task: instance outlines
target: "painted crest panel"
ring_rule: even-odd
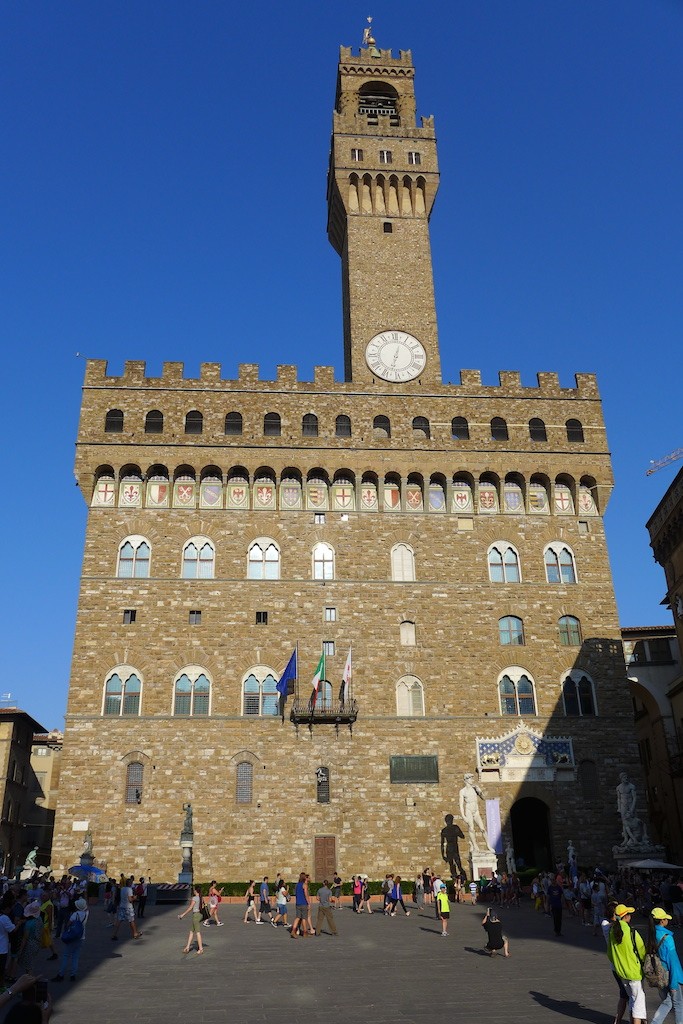
[[[274,509],[276,505],[276,488],[274,483],[266,480],[260,480],[255,482],[253,489],[253,509]]]
[[[141,507],[142,503],[142,486],[141,482],[133,481],[122,481],[119,487],[119,507]]]
[[[223,491],[222,484],[218,481],[213,481],[200,484],[200,508],[221,508],[223,503]]]
[[[547,493],[545,488],[542,484],[532,483],[529,487],[529,513],[544,514],[548,515],[550,511]]]
[[[423,495],[421,486],[418,484],[408,484],[406,488],[406,506],[412,511],[423,511],[424,507]]]
[[[574,508],[573,499],[569,487],[563,484],[555,484],[555,514],[574,515]]]
[[[473,512],[473,500],[471,488],[467,484],[459,483],[454,485],[452,497],[452,512]]]
[[[333,508],[341,510],[352,510],[354,507],[354,489],[352,483],[340,483],[333,485]]]
[[[378,511],[378,502],[377,489],[374,483],[363,483],[361,490],[361,510],[374,512]]]
[[[173,506],[183,508],[194,508],[196,504],[196,496],[197,486],[194,481],[178,481],[174,484],[173,499]]]
[[[147,484],[146,499],[146,506],[150,508],[165,508],[169,507],[170,501],[170,486],[168,481],[152,481]]]
[[[98,507],[113,507],[115,503],[115,482],[110,479],[100,479],[96,485],[92,499],[92,505]]]
[[[289,480],[281,484],[280,491],[280,505],[281,509],[301,510],[303,506],[303,502],[301,485],[296,480]]]
[[[478,495],[479,501],[479,513],[490,514],[499,512],[498,501],[498,497],[496,489],[493,484],[485,483],[479,484],[479,491]]]
[[[249,490],[248,481],[241,479],[234,478],[227,486],[226,493],[226,507],[236,509],[249,509]]]

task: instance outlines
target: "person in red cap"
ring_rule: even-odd
[[[639,933],[630,926],[631,916],[636,909],[619,903],[614,910],[615,919],[610,929],[607,944],[607,954],[616,975],[621,978],[628,994],[629,1006],[632,1018],[632,1024],[645,1024],[646,1014],[645,995],[642,984],[643,973],[642,962],[646,953],[645,943]]]

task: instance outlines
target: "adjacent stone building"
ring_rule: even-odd
[[[23,866],[26,857],[38,843],[32,830],[36,819],[35,788],[35,777],[31,763],[31,755],[33,732],[44,732],[43,727],[25,711],[15,707],[2,707],[0,711],[0,777],[2,781],[0,831],[0,874],[10,875]],[[37,862],[47,864],[49,858]]]
[[[143,362],[127,362],[122,377],[108,376],[106,362],[87,362],[75,470],[89,508],[53,857],[56,867],[72,862],[85,826],[109,866],[170,879],[177,875],[184,802],[193,803],[195,875],[234,879],[306,869],[318,878],[335,869],[379,876],[392,866],[407,874],[439,859],[444,814],[456,813],[465,772],[476,774],[487,802],[490,839],[512,839],[519,861],[543,867],[555,861],[573,838],[581,864],[607,860],[620,831],[613,792],[621,770],[638,775],[638,759],[603,522],[613,478],[595,377],[578,373],[573,387],[561,387],[554,373],[539,373],[536,386],[524,386],[517,371],[502,371],[498,386],[482,385],[478,370],[462,370],[458,384],[442,384],[428,226],[439,178],[433,118],[416,120],[412,55],[377,49],[371,41],[358,55],[341,48],[328,181],[329,239],[341,258],[345,381],[337,381],[331,367],[316,367],[313,381],[300,380],[295,366],[281,365],[274,380],[260,380],[257,364],[241,365],[237,380],[224,380],[218,364],[202,364],[198,379],[185,377],[182,364],[166,363],[160,378],[147,377]],[[298,679],[281,715],[275,685],[297,645]],[[327,656],[314,706],[310,686],[323,650]],[[347,690],[341,683],[350,650],[353,675]]]

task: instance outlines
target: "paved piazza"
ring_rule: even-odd
[[[182,955],[190,916],[179,922],[177,906],[148,907],[141,940],[134,941],[121,930],[119,941],[112,943],[108,917],[100,906],[92,907],[78,982],[49,983],[56,1004],[53,1019],[68,1024],[110,1024],[131,1021],[253,1024],[293,1018],[311,1024],[438,1024],[455,1021],[516,1024],[573,1020],[612,1024],[618,993],[609,969],[602,937],[595,937],[574,918],[565,921],[563,939],[554,939],[550,918],[536,913],[525,902],[520,909],[500,911],[511,945],[511,958],[484,956],[481,920],[486,907],[453,904],[449,938],[442,938],[431,908],[390,919],[380,914],[358,916],[346,907],[335,914],[339,935],[292,940],[284,929],[242,924],[243,906],[221,904],[224,928],[202,927],[205,954]],[[41,966],[49,979],[56,973],[54,962]],[[648,991],[649,1017],[659,1000]]]

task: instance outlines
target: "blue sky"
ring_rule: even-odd
[[[339,259],[326,240],[325,180],[339,44],[358,46],[369,12],[380,46],[413,51],[419,113],[436,115],[442,182],[431,224],[444,380],[457,380],[460,368],[480,368],[485,382],[496,383],[498,369],[519,369],[529,385],[539,370],[556,370],[567,387],[578,370],[598,374],[617,484],[606,520],[622,625],[668,623],[663,572],[653,561],[644,524],[681,463],[646,478],[649,462],[680,446],[683,210],[682,3],[678,0],[462,0],[446,4],[381,0],[373,5],[302,3],[242,8],[215,0],[75,0],[23,3],[4,3],[0,44],[1,138],[0,338],[6,366],[6,455],[17,497],[2,506],[7,572],[3,590],[6,676],[1,689],[48,727],[61,727],[66,700],[86,511],[72,474],[84,356],[109,359],[110,372],[119,372],[125,359],[144,359],[155,374],[164,360],[183,360],[190,375],[202,360],[221,362],[224,377],[236,376],[238,362],[258,361],[266,378],[278,362],[296,363],[309,380],[315,364],[333,364],[343,376]]]

